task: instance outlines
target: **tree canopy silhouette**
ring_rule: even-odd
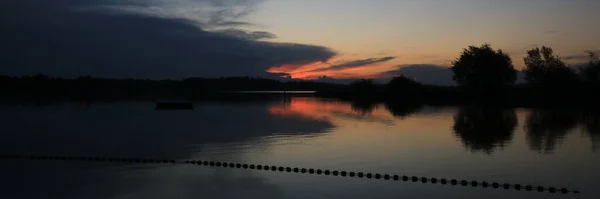
[[[453,78],[459,85],[479,89],[492,89],[512,84],[516,81],[516,76],[517,72],[514,68],[511,58],[501,50],[494,50],[491,45],[486,43],[478,47],[476,46],[470,46],[464,49],[459,58],[453,61],[451,69],[454,73]]]
[[[391,79],[387,85],[388,89],[397,92],[402,92],[413,91],[420,88],[418,87],[422,86],[422,84],[414,80],[407,77],[400,75],[402,76],[397,76]]]
[[[368,93],[373,91],[375,87],[375,84],[373,80],[371,79],[361,79],[351,83],[351,87],[358,93]]]
[[[410,78],[400,75],[402,76],[397,76],[391,79],[386,86],[386,90],[389,97],[397,98],[401,98],[405,100],[418,98],[417,93],[423,89],[422,84]]]
[[[576,80],[577,76],[574,71],[567,67],[565,63],[561,59],[561,58],[553,54],[552,48],[544,46],[541,48],[534,48],[527,51],[527,57],[523,58],[526,66],[524,70],[525,76],[525,80],[529,83],[536,85],[563,85],[567,83],[571,83]]]

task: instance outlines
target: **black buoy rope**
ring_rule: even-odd
[[[214,167],[221,167],[260,170],[279,172],[289,172],[318,175],[329,175],[343,177],[377,179],[382,180],[411,182],[461,186],[489,188],[522,191],[520,190],[555,193],[563,193],[561,194],[573,193],[577,194],[581,192],[572,189],[527,185],[503,183],[481,181],[483,182],[452,179],[419,177],[415,176],[383,174],[377,173],[370,173],[347,171],[327,170],[308,168],[303,168],[276,166],[253,164],[246,164],[225,162],[200,160],[184,160],[186,161],[167,159],[124,158],[120,157],[100,157],[78,156],[53,156],[33,155],[11,154],[0,154],[0,159],[44,160],[75,161],[106,162],[137,163],[160,164],[185,164]]]

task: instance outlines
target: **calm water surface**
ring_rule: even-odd
[[[118,102],[86,104],[69,102],[42,104],[17,104],[4,102],[0,107],[1,134],[0,149],[1,153],[19,153],[49,155],[103,155],[147,158],[196,159],[297,167],[389,173],[431,177],[503,182],[574,188],[581,190],[581,195],[569,195],[412,183],[235,169],[202,167],[187,165],[160,165],[17,160],[0,159],[0,198],[105,198],[109,199],[134,198],[401,198],[600,198],[600,152],[595,152],[600,145],[599,114],[568,110],[505,109],[474,107],[413,107],[385,104],[357,104],[307,97],[245,100],[196,103],[195,110],[169,111],[156,111],[152,102]]]

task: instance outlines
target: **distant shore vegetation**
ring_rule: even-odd
[[[462,51],[459,57],[452,61],[451,69],[456,86],[427,85],[402,75],[394,77],[385,84],[377,84],[373,79],[361,79],[348,85],[297,80],[284,81],[255,77],[197,78],[191,78],[179,80],[115,79],[86,76],[68,79],[48,76],[41,74],[33,76],[0,76],[0,96],[9,97],[68,97],[84,99],[111,98],[126,98],[141,99],[175,97],[199,99],[226,91],[316,91],[315,96],[336,98],[355,101],[377,101],[389,103],[395,102],[433,104],[484,103],[515,105],[537,105],[549,104],[554,106],[563,105],[585,105],[596,104],[600,99],[600,63],[598,55],[589,51],[589,64],[579,68],[568,67],[559,56],[555,55],[551,47],[544,46],[527,50],[527,55],[524,59],[525,68],[520,71],[524,74],[525,83],[516,84],[518,70],[514,68],[511,57],[500,49],[496,50],[489,43],[478,46],[469,46]]]
[[[549,106],[595,105],[600,101],[600,62],[598,56],[592,52],[588,52],[589,56],[589,63],[585,66],[575,69],[567,66],[561,58],[555,54],[551,47],[544,46],[527,50],[527,57],[524,58],[525,68],[521,71],[524,75],[525,83],[516,84],[518,70],[515,69],[509,55],[500,50],[493,49],[490,44],[484,44],[480,46],[470,46],[464,49],[459,57],[452,62],[451,70],[457,86],[442,86],[422,84],[410,78],[401,75],[393,78],[386,84],[376,84],[372,79],[363,79],[352,83],[349,90],[324,92],[319,92],[317,95],[358,100],[373,100],[415,102],[431,104],[480,103],[487,103],[499,105]]]

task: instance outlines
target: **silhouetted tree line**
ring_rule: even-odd
[[[180,80],[161,80],[139,79],[118,79],[100,78],[87,76],[70,79],[51,77],[44,75],[38,75],[34,76],[13,77],[9,76],[0,76],[0,95],[4,96],[29,97],[71,97],[88,99],[109,98],[150,98],[173,97],[200,98],[217,93],[225,91],[278,91],[287,90],[291,91],[298,90],[331,90],[342,89],[341,85],[304,81],[293,81],[283,82],[277,80],[253,77],[204,78],[191,78]]]
[[[404,76],[393,77],[386,85],[376,84],[373,80],[363,79],[348,85],[331,84],[306,81],[293,81],[285,82],[269,79],[250,77],[208,78],[190,78],[182,80],[116,79],[98,78],[89,76],[72,79],[55,78],[42,75],[19,77],[0,76],[0,95],[9,96],[43,96],[47,97],[64,96],[87,98],[154,98],[175,96],[193,98],[201,98],[209,94],[224,91],[257,90],[317,90],[318,96],[348,99],[358,103],[367,103],[371,101],[384,101],[388,103],[423,103],[437,105],[449,105],[470,102],[528,106],[585,105],[595,104],[600,98],[596,93],[600,88],[600,62],[598,56],[589,51],[589,64],[576,71],[565,64],[560,57],[555,55],[550,47],[533,48],[527,51],[527,56],[524,60],[526,66],[522,71],[525,76],[526,84],[515,84],[518,71],[514,68],[510,56],[501,50],[495,50],[488,43],[480,46],[470,46],[462,50],[460,57],[452,62],[453,78],[459,86],[444,86],[426,85]]]
[[[430,104],[451,104],[469,102],[532,106],[557,105],[564,105],[568,102],[574,104],[595,104],[600,98],[596,93],[600,88],[600,62],[598,56],[589,51],[590,62],[587,66],[580,68],[576,71],[565,64],[560,57],[553,54],[553,50],[549,47],[534,48],[527,51],[527,56],[524,60],[526,67],[521,71],[524,73],[526,84],[515,84],[518,71],[514,68],[510,56],[502,51],[493,49],[490,44],[484,44],[480,46],[470,46],[463,50],[459,58],[453,61],[450,69],[453,73],[453,78],[459,86],[444,86],[424,85],[404,76],[393,77],[386,85],[379,85],[370,80],[365,79],[354,82],[349,90],[324,93],[318,93],[322,96],[331,96],[350,99],[371,100],[400,101],[404,102],[415,101]]]

